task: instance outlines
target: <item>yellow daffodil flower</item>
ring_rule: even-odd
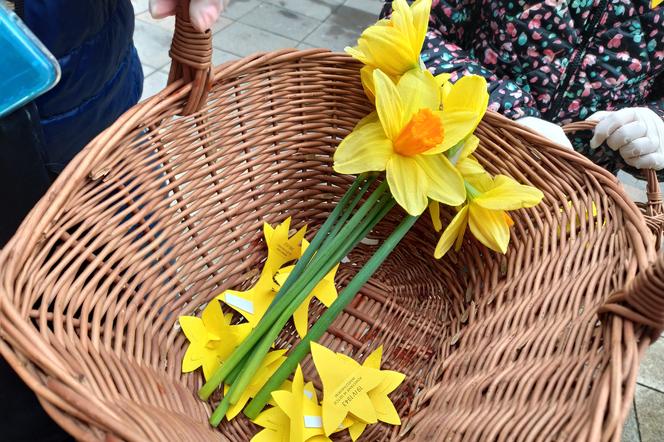
[[[391,193],[399,204],[410,214],[416,216],[421,214],[427,206],[429,198],[453,206],[461,205],[466,197],[462,176],[445,156],[440,154],[453,147],[472,133],[486,111],[488,96],[485,79],[478,76],[465,76],[452,85],[448,95],[443,99],[441,112],[441,88],[433,76],[427,71],[410,71],[402,76],[396,85],[381,70],[374,70],[377,112],[365,117],[337,148],[334,158],[334,168],[336,172],[347,174],[386,170]]]
[[[468,202],[460,208],[455,216],[442,234],[435,251],[435,257],[440,258],[447,252],[456,241],[456,248],[459,250],[467,225],[478,240],[490,249],[502,253],[506,253],[509,241],[512,222],[506,211],[535,206],[542,200],[543,196],[542,192],[534,187],[520,184],[508,176],[498,175],[493,179],[487,175],[480,175],[467,182],[468,194]]]
[[[308,318],[309,304],[314,296],[327,307],[330,307],[336,299],[338,295],[334,280],[338,266],[337,265],[323,278],[298,308],[293,315],[293,320],[299,336],[303,338],[307,334],[308,328]],[[280,269],[275,277],[278,287],[282,286],[295,266],[289,266]],[[309,245],[309,244],[306,239],[302,241],[302,254]]]
[[[652,0],[651,5],[653,9],[662,3],[664,0]]]
[[[371,98],[374,94],[373,71],[379,69],[396,81],[399,77],[412,69],[421,69],[420,56],[428,26],[432,0],[416,0],[410,7],[405,0],[396,0],[392,2],[393,12],[390,19],[381,20],[369,27],[361,34],[356,47],[347,47],[345,52],[366,65],[361,71],[361,74],[367,95]]]
[[[267,354],[261,364],[255,375],[238,400],[235,404],[231,405],[226,414],[227,419],[231,420],[239,414],[246,404],[260,390],[279,367],[286,359],[285,354],[287,350],[276,350]],[[228,392],[229,386],[225,385],[224,394]]]
[[[472,179],[475,177],[488,174],[483,167],[472,154],[479,145],[480,139],[474,135],[470,135],[464,142],[464,145],[455,154],[450,156],[450,160],[465,179]],[[435,231],[438,232],[442,230],[442,224],[440,218],[440,212],[439,203],[432,199],[429,203],[429,211]]]
[[[248,335],[252,327],[248,324],[230,325],[232,314],[224,315],[220,305],[216,300],[212,300],[202,312],[202,317],[183,316],[179,318],[179,322],[185,335],[190,342],[182,362],[182,369],[184,373],[193,371],[200,367],[203,368],[204,377],[208,379],[225,360]]]

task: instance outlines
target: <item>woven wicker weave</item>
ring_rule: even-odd
[[[180,366],[187,342],[176,324],[178,315],[194,314],[224,288],[251,286],[265,253],[260,225],[292,216],[297,227],[307,222],[314,232],[353,178],[331,173],[331,155],[341,138],[370,110],[359,81],[359,66],[348,57],[319,50],[273,52],[226,64],[209,74],[209,36],[196,36],[179,17],[172,80],[183,76],[157,95],[133,108],[78,155],[30,215],[0,255],[1,353],[33,390],[51,417],[80,440],[247,441],[257,429],[242,417],[213,430],[206,422],[213,404],[200,401],[195,394],[202,381],[200,373],[181,375]],[[477,131],[481,141],[478,155],[490,172],[507,174],[542,189],[546,198],[540,206],[514,213],[513,241],[506,256],[493,253],[469,238],[460,252],[436,261],[431,257],[437,236],[424,216],[320,342],[361,360],[379,344],[385,347],[385,367],[405,372],[408,380],[391,396],[404,420],[402,427],[370,426],[364,440],[617,440],[633,394],[639,359],[664,322],[663,265],[644,272],[655,259],[655,241],[637,207],[629,201],[614,177],[578,155],[558,147],[498,115],[489,112]],[[338,283],[343,285],[374,248],[363,244],[340,269]],[[380,238],[393,227],[401,214],[395,209],[373,234]],[[292,328],[285,331],[277,345],[286,348],[295,341]],[[318,381],[307,359],[304,377]],[[323,307],[314,303],[311,316],[319,315]],[[200,47],[197,58],[185,56]],[[640,271],[641,282],[629,284]]]

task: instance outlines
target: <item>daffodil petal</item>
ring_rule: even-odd
[[[426,195],[427,191],[427,178],[425,173],[420,167],[415,159],[395,154],[391,158],[387,165],[387,179],[391,192],[397,203],[411,215],[418,216],[426,209],[428,202]]]
[[[441,114],[444,130],[444,139],[441,145],[434,149],[427,151],[427,154],[445,152],[470,135],[476,127],[477,113],[463,110],[448,110],[444,108]]]
[[[360,72],[361,80],[365,93],[371,102],[375,103],[375,88],[373,78],[374,67],[366,65],[361,68]]]
[[[528,207],[532,207],[540,203],[543,197],[543,193],[538,189],[534,187],[521,184],[509,177],[504,175],[499,175],[494,178],[493,188],[483,193],[472,201],[485,209],[494,210],[515,210]]]
[[[401,31],[392,26],[371,26],[364,31],[358,41],[358,46],[354,49],[363,54],[363,59],[356,58],[366,64],[374,66],[381,70],[386,74],[394,77],[398,77],[409,70],[419,66],[419,53],[421,46],[416,50],[410,46],[410,42],[406,39]],[[355,57],[355,52],[349,55]]]
[[[459,79],[451,88],[448,94],[444,97],[443,104],[443,110],[452,112],[459,111],[463,111],[470,112],[475,114],[475,118],[473,131],[484,115],[488,106],[489,97],[486,80],[482,77],[475,75],[466,75]]]
[[[509,227],[503,211],[495,210],[490,210],[478,205],[474,200],[470,202],[469,215],[469,227],[474,236],[482,243],[489,248],[497,252],[506,253],[510,235]]]
[[[431,200],[429,203],[429,211],[432,223],[435,231],[438,232],[442,229],[442,223],[440,217],[440,205],[438,201]]]
[[[459,172],[444,155],[419,155],[415,157],[417,163],[425,173],[427,178],[427,189],[426,193],[429,198],[451,206],[457,206],[463,203],[466,198],[466,192],[463,178]]]
[[[356,174],[371,171],[382,171],[386,169],[387,162],[393,154],[392,143],[386,138],[381,125],[376,122],[370,122],[363,125],[356,129],[343,140],[337,148],[334,155],[334,170],[339,173],[346,174]]]
[[[360,49],[359,44],[358,45],[353,47],[349,46],[345,47],[344,51],[349,55],[359,61],[366,64],[370,62],[370,61],[365,53]]]
[[[471,134],[465,141],[464,145],[459,154],[459,159],[463,159],[467,158],[474,153],[478,146],[479,146],[480,140],[477,136]]]
[[[461,248],[463,244],[463,241],[468,224],[466,217],[466,222],[463,223],[458,232],[456,240],[454,244],[455,251],[457,251],[458,252]]]
[[[400,79],[397,85],[397,89],[400,97],[402,97],[403,110],[402,119],[402,126],[406,125],[418,111],[424,108],[435,111],[439,111],[440,101],[439,89],[433,76],[429,71],[417,69],[414,69],[404,74]]]
[[[374,72],[374,82],[376,94],[376,107],[380,122],[384,130],[384,134],[391,140],[395,140],[403,129],[402,118],[404,106],[396,86],[388,76],[377,68]]]
[[[468,220],[468,206],[466,205],[459,210],[459,211],[451,221],[443,233],[436,247],[434,254],[435,258],[438,259],[442,258],[453,245],[458,236],[462,235]]]
[[[380,123],[377,112],[373,111],[358,122],[353,130],[357,130],[367,125],[372,123],[375,124],[380,124]]]
[[[393,26],[402,32],[411,44],[414,42],[415,34],[414,36],[415,30],[413,24],[413,17],[411,9],[405,0],[394,0],[392,3],[393,12],[391,18]]]
[[[434,77],[438,86],[441,87],[449,81],[451,77],[451,73],[443,73],[439,74]]]
[[[428,28],[430,16],[431,14],[432,0],[416,0],[411,6],[415,35],[415,39],[412,43],[415,48],[422,48]]]
[[[463,177],[470,177],[476,175],[485,174],[487,173],[483,166],[474,158],[472,156],[462,160],[457,163],[456,167]]]

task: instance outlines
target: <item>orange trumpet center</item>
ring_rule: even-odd
[[[413,156],[425,152],[438,145],[444,140],[444,128],[442,122],[438,116],[434,114],[431,110],[425,108],[419,110],[411,119],[401,132],[394,142],[394,150],[398,153],[404,156]]]

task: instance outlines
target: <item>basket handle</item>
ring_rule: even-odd
[[[189,10],[189,0],[181,0],[178,4],[175,23],[175,29],[169,54],[172,60],[168,80],[168,85],[180,79],[192,84],[189,96],[183,110],[183,115],[188,115],[199,110],[206,103],[208,93],[212,83],[212,34],[210,30],[202,33],[195,29],[190,21]]]
[[[611,295],[599,309],[600,314],[614,314],[625,318],[633,322],[641,324],[651,329],[651,339],[657,339],[664,329],[664,256],[660,256],[650,267],[640,273],[622,290]],[[663,213],[662,198],[656,173],[653,169],[644,171],[647,181],[647,198],[646,215],[653,217]],[[598,122],[590,121],[583,121],[569,124],[563,127],[564,131],[568,133],[584,130],[592,130]]]
[[[611,295],[597,313],[608,313],[617,315],[639,324],[649,327],[651,331],[650,336],[653,341],[657,339],[664,330],[664,256],[661,256],[647,269],[639,273],[623,290]]]
[[[646,192],[647,198],[646,211],[646,215],[653,217],[664,213],[664,206],[662,200],[662,196],[656,172],[652,169],[648,169],[643,171],[647,181],[647,187]],[[587,120],[564,125],[563,130],[567,133],[571,133],[584,130],[593,130],[597,123],[594,121],[587,121]]]

